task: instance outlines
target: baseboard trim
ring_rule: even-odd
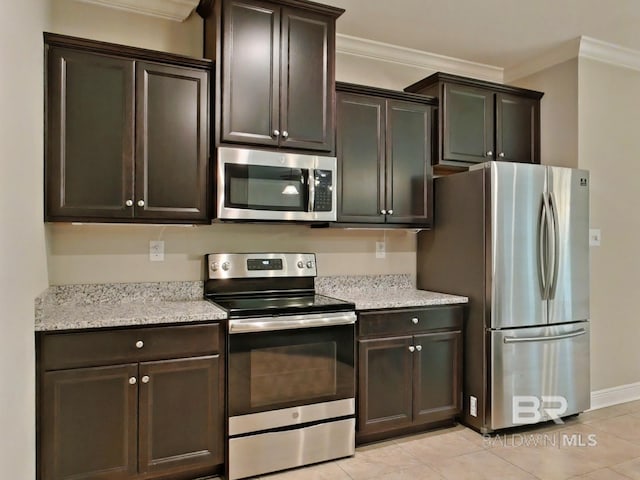
[[[632,384],[623,385],[591,392],[591,410],[602,408],[628,402],[638,400],[640,400],[640,381]]]

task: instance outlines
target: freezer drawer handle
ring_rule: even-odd
[[[586,329],[580,329],[575,331],[560,335],[554,336],[548,336],[526,337],[504,337],[504,343],[515,343],[530,342],[547,341],[558,340],[580,336],[586,333]]]

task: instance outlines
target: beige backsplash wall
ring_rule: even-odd
[[[218,252],[302,251],[316,253],[319,275],[402,273],[414,274],[415,269],[415,250],[416,234],[407,230],[390,231],[386,230],[363,231],[359,230],[314,229],[300,225],[219,224],[195,227],[124,225],[88,225],[48,224],[47,229],[49,280],[51,284],[191,280],[204,279],[204,254]],[[149,240],[165,240],[165,262],[149,262]],[[386,241],[386,259],[375,259],[375,241]]]
[[[194,227],[126,225],[87,225],[49,224],[46,228],[49,280],[50,284],[186,280],[199,280],[204,276],[203,254],[211,252],[272,251],[305,251],[317,253],[319,275],[398,273],[415,274],[416,234],[410,231],[374,230],[312,229],[307,226],[218,224]],[[52,32],[202,57],[202,21],[196,14],[182,23],[132,14],[72,0],[54,0],[52,4]],[[337,61],[337,79],[400,90],[405,86],[434,72],[417,68],[400,67],[383,61],[339,55]],[[165,240],[165,262],[150,262],[148,256],[149,240]],[[375,259],[375,241],[386,241],[386,259]]]

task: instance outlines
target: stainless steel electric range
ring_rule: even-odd
[[[281,253],[246,254],[207,254],[207,280],[205,284],[205,296],[228,312],[227,374],[228,446],[228,479],[233,480],[352,455],[355,449],[355,304],[314,293],[314,281],[317,274],[315,254]]]

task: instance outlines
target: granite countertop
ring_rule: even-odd
[[[365,276],[351,276],[319,277],[316,281],[316,289],[318,293],[355,303],[357,310],[364,310],[415,307],[456,304],[468,304],[468,297],[415,289],[410,275],[367,275]]]
[[[203,282],[163,282],[159,283],[143,283],[52,286],[35,300],[35,331],[54,331],[92,328],[179,323],[225,319],[227,316],[226,312],[203,298]]]
[[[137,283],[52,286],[35,300],[35,331],[58,331],[93,328],[182,323],[226,319],[227,315],[225,311],[209,301],[203,299],[203,282],[160,282],[156,283]],[[321,294],[355,303],[357,310],[364,310],[456,304],[463,304],[469,302],[466,297],[415,289],[410,275],[366,275],[352,276],[317,277],[316,282],[316,291]]]

